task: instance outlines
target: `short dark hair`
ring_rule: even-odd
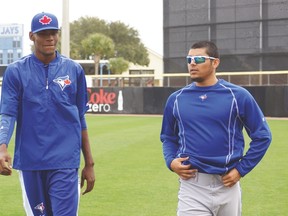
[[[206,50],[207,54],[211,57],[219,58],[220,57],[217,46],[216,45],[216,44],[211,41],[201,41],[194,43],[191,48],[191,49],[206,48]]]

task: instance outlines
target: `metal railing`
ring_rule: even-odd
[[[151,86],[160,87],[178,87],[187,85],[191,83],[191,81],[189,73],[164,73],[160,75],[150,74],[124,74],[102,75],[86,75],[88,87],[153,87]],[[260,72],[217,72],[216,74],[218,78],[221,78],[235,84],[243,86],[277,86],[281,85],[288,86],[288,71],[266,71]],[[2,86],[2,77],[0,77],[0,86]]]
[[[93,86],[108,87],[106,86],[125,87],[135,86],[142,87],[155,86],[164,87],[162,86],[171,87],[177,87],[186,85],[192,82],[191,81],[189,73],[164,73],[160,75],[150,74],[125,74],[103,75],[93,75],[85,76],[89,79],[92,80]],[[243,86],[260,86],[283,85],[288,85],[288,71],[259,71],[257,72],[217,72],[216,74],[218,78],[221,78],[235,84]]]

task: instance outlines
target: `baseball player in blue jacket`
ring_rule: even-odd
[[[220,62],[217,46],[212,41],[201,41],[194,44],[189,51],[187,58],[188,71],[193,82],[170,95],[165,106],[160,138],[163,144],[163,153],[168,168],[179,176],[180,186],[179,190],[177,216],[241,216],[241,192],[239,180],[251,171],[263,157],[271,143],[271,133],[265,118],[257,103],[248,91],[243,88],[216,77],[216,70]],[[251,140],[248,151],[244,150],[244,137],[242,131],[244,127]]]
[[[83,195],[93,189],[95,180],[93,160],[89,142],[85,114],[87,110],[87,89],[84,71],[80,65],[72,60],[63,56],[55,49],[59,38],[59,32],[58,21],[55,15],[43,12],[35,15],[32,20],[29,36],[34,45],[34,53],[24,57],[8,66],[4,74],[3,80],[0,112],[1,116],[0,125],[0,174],[5,175],[11,175],[12,171],[11,167],[12,161],[7,149],[16,122],[16,132],[13,168],[19,171],[24,207],[27,215],[48,216],[77,216],[80,190],[86,180],[87,185]],[[79,180],[78,170],[80,165],[81,150],[84,157],[85,164]]]

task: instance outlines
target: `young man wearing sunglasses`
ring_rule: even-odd
[[[210,41],[201,41],[194,44],[188,52],[187,61],[188,71],[193,82],[170,95],[166,103],[163,116],[162,128],[160,138],[163,144],[163,153],[168,168],[179,176],[180,188],[179,187],[177,216],[241,216],[241,191],[239,180],[251,171],[261,160],[269,147],[271,140],[271,132],[262,112],[251,94],[243,88],[216,77],[216,70],[220,63],[219,53],[216,45]],[[242,133],[243,127],[251,139],[250,146],[246,154],[244,150],[244,137]]]

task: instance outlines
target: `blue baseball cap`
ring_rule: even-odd
[[[40,31],[47,30],[59,30],[58,21],[56,16],[50,13],[49,13],[41,12],[43,13],[39,13],[34,16],[31,23],[31,31],[32,33],[36,33]]]

